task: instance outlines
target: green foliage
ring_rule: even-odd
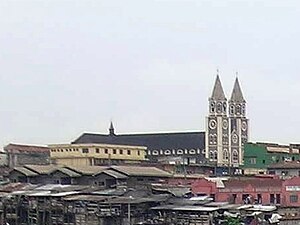
[[[238,218],[227,217],[226,220],[225,224],[228,225],[240,225],[240,219]]]

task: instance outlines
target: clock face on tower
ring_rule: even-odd
[[[217,124],[216,120],[212,119],[211,121],[210,119],[209,126],[211,129],[215,129],[217,125]]]
[[[238,138],[237,134],[233,134],[232,137],[232,141],[233,143],[237,143],[238,142]]]
[[[247,129],[247,124],[244,120],[242,123],[241,129],[242,128],[243,131],[246,131]]]

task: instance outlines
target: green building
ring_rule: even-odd
[[[287,145],[281,145],[273,143],[246,143],[244,146],[244,164],[243,166],[244,174],[265,174],[268,166],[272,164],[277,163],[288,161],[296,161],[300,160],[300,145],[293,144]]]

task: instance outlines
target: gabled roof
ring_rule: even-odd
[[[92,175],[97,174],[107,169],[109,167],[103,166],[64,166],[67,168],[71,170],[76,172],[77,173],[84,175]]]
[[[43,146],[39,146],[29,145],[15,144],[11,143],[4,147],[4,149],[5,151],[10,152],[14,151],[25,152],[41,152],[50,153],[50,148]]]
[[[239,83],[238,78],[236,78],[233,89],[232,94],[230,100],[230,101],[235,102],[241,103],[245,102],[245,100],[243,96],[241,88]]]
[[[111,166],[111,169],[124,174],[128,176],[139,176],[158,177],[170,177],[171,175],[171,174],[165,171],[155,167],[151,167],[133,166]]]
[[[118,135],[120,134],[108,135],[102,134],[84,133],[71,144],[85,144],[89,143],[118,144],[124,145],[145,146],[149,149],[153,150],[154,149],[201,149],[201,150],[205,148],[205,132],[180,132],[176,133],[157,133],[135,134],[124,134]]]
[[[63,166],[53,165],[24,165],[24,169],[25,168],[34,172],[38,174],[49,174],[51,173],[60,167],[61,167]]]
[[[61,167],[62,168],[57,168],[57,169],[51,172],[51,174],[55,173],[55,172],[59,171],[69,176],[70,177],[78,177],[82,176],[78,173],[70,169]]]
[[[211,99],[215,100],[219,100],[226,101],[226,99],[222,85],[218,74],[215,81],[215,83],[211,97]]]
[[[126,179],[129,177],[123,174],[113,170],[108,169],[106,170],[105,170],[97,174],[94,175],[96,176],[103,173],[104,174],[106,174],[117,179]]]
[[[15,167],[10,173],[14,171],[20,172],[20,173],[24,174],[24,175],[29,177],[30,176],[37,176],[38,174],[24,167]]]

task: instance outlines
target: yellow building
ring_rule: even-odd
[[[132,163],[138,163],[145,160],[145,156],[147,147],[141,146],[116,145],[108,144],[54,144],[47,146],[50,148],[50,152],[51,162],[55,164],[73,166],[82,166],[105,165],[113,164]]]

